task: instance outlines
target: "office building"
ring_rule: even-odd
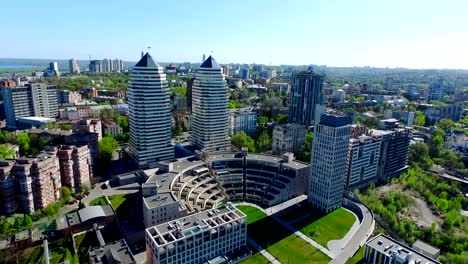
[[[166,263],[185,263],[189,264],[208,263],[209,260],[221,257],[225,259],[235,255],[245,250],[247,238],[247,216],[229,202],[227,205],[220,207],[216,209],[212,209],[181,218],[175,221],[151,227],[145,230],[147,259],[147,264]]]
[[[241,70],[240,74],[240,78],[246,80],[247,78],[248,80],[250,75],[249,73],[249,69],[247,68],[245,68]]]
[[[227,85],[224,77],[222,73],[222,69],[211,55],[199,68],[195,76],[192,89],[192,144],[202,150],[211,151],[227,150],[230,146],[230,140],[228,136],[228,100]]]
[[[394,81],[392,77],[387,77],[385,81],[385,85],[384,88],[386,91],[390,91],[393,90],[393,85]]]
[[[382,138],[377,136],[370,135],[369,131],[366,127],[358,126],[353,126],[353,133],[352,137],[349,141],[349,151],[347,160],[346,179],[346,185],[347,189],[351,190],[364,187],[377,182],[377,174],[380,154],[381,142]]]
[[[300,149],[305,143],[306,131],[306,127],[302,125],[298,124],[287,124],[281,125],[275,127],[273,131],[272,142],[272,150],[273,154],[278,155],[288,152],[299,153]]]
[[[293,73],[292,78],[288,119],[289,123],[298,123],[307,126],[313,126],[316,118],[322,113],[316,113],[317,109],[316,105],[324,105],[323,84],[324,76],[313,72],[309,70],[310,71],[305,71]]]
[[[20,117],[33,117],[31,116],[39,117],[54,118],[58,116],[58,91],[55,86],[51,86],[41,83],[30,83],[23,87],[6,87],[2,89],[2,94],[4,102],[4,106],[7,123],[7,128],[16,128],[16,119]]]
[[[91,60],[89,66],[89,71],[92,73],[99,73],[103,72],[103,70],[102,65],[100,60]]]
[[[233,109],[229,111],[229,134],[234,135],[239,133],[242,131],[248,135],[253,136],[256,132],[256,127],[257,113],[247,108],[242,109]]]
[[[411,133],[410,129],[402,128],[396,128],[390,131],[376,130],[371,130],[371,135],[374,137],[381,137],[381,145],[378,169],[377,176],[379,181],[386,182],[393,177],[397,177],[408,170],[407,164]]]
[[[43,209],[60,198],[61,181],[60,176],[59,162],[56,153],[56,149],[41,153],[34,158],[23,158],[12,160],[6,160],[0,161],[0,197],[0,211],[4,214],[11,214],[15,212],[20,212],[30,214],[38,210]]]
[[[134,67],[129,77],[128,90],[129,119],[130,135],[129,152],[139,167],[154,167],[156,162],[164,160],[171,160],[174,156],[174,148],[171,144],[171,115],[170,96],[166,76],[163,72],[163,68],[154,62],[150,54],[146,53]]]
[[[441,119],[443,118],[447,118],[452,120],[456,122],[460,120],[464,109],[462,105],[458,104],[449,104],[451,105],[443,106],[436,106],[429,108],[425,111],[425,117],[427,126],[428,125],[433,125]]]
[[[188,212],[187,208],[181,205],[179,201],[171,194],[171,185],[170,172],[160,173],[154,169],[150,169],[142,172],[146,179],[145,183],[142,184],[143,210],[143,222],[147,228],[186,216]]]
[[[69,62],[69,70],[70,74],[80,74],[80,68],[78,63],[77,60],[73,59],[70,59]]]
[[[441,264],[441,263],[427,255],[409,247],[404,244],[397,241],[388,236],[383,234],[379,234],[373,238],[368,241],[365,246],[364,257],[364,263],[375,264],[381,263],[384,264],[431,264]]]
[[[429,102],[434,101],[443,101],[443,98],[446,94],[447,87],[447,83],[442,79],[439,79],[439,80],[431,84],[429,87],[427,98],[428,103]]]
[[[59,68],[58,67],[58,63],[56,62],[51,62],[49,63],[49,67],[48,71],[52,73],[51,76],[58,76],[56,77],[60,76]]]
[[[350,124],[352,120],[349,116],[341,115],[323,114],[319,122],[315,125],[311,157],[311,170],[308,200],[310,204],[317,207],[325,212],[329,212],[341,207],[344,192],[346,169],[349,140],[351,133],[351,128]]]
[[[91,179],[93,175],[91,158],[91,154],[89,149],[86,145],[82,146],[75,146],[67,145],[62,147],[57,153],[59,160],[60,172],[62,185],[67,186],[75,193],[79,193],[81,187],[86,186],[90,187]]]

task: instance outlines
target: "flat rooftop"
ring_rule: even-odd
[[[155,195],[143,198],[145,203],[147,204],[148,208],[154,208],[165,205],[170,204],[176,202],[178,202],[178,200],[174,199],[170,192],[167,192],[163,193],[158,193],[158,195]]]
[[[254,160],[279,163],[279,162],[283,161],[283,158],[278,156],[274,156],[262,154],[253,153],[249,153],[248,155],[247,153],[247,160]],[[208,159],[213,161],[229,159],[240,159],[239,153],[217,153],[209,156]],[[290,162],[285,162],[282,164],[286,164],[290,167],[296,169],[300,169],[305,168],[309,166],[309,164],[300,161],[294,160]]]
[[[192,236],[211,229],[215,230],[214,228],[220,225],[230,225],[234,223],[239,224],[246,220],[246,215],[229,202],[227,205],[214,209],[204,211],[172,221],[152,227],[146,229],[146,233],[153,238],[156,245],[160,246],[168,244],[180,239]]]
[[[379,234],[366,243],[366,245],[376,250],[382,254],[386,255],[391,256],[392,252],[393,252],[398,256],[402,258],[408,257],[408,262],[404,262],[409,264],[411,260],[416,262],[420,260],[422,264],[430,264],[432,263],[437,264],[441,263],[429,257],[415,251],[411,248],[383,234]]]
[[[107,244],[102,247],[98,247],[92,248],[89,252],[89,256],[92,261],[92,263],[96,264],[117,263],[135,263],[135,260],[127,244],[124,239],[122,239]]]

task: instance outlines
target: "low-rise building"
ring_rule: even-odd
[[[62,146],[58,153],[60,168],[61,179],[62,185],[68,186],[73,192],[79,192],[81,186],[86,186],[90,187],[90,183],[93,175],[91,158],[91,154],[89,149],[87,145],[81,146],[71,146]]]
[[[387,264],[409,264],[413,263],[418,264],[442,264],[436,260],[405,245],[383,234],[379,234],[367,242],[365,247],[364,256],[365,263],[374,264],[380,263]]]
[[[63,90],[59,90],[59,103],[62,104],[74,104],[80,102],[82,99],[82,97],[80,93],[75,91]]]
[[[36,116],[32,116],[30,117],[18,117],[16,120],[16,128],[19,129],[29,129],[34,128],[32,127],[38,128],[45,125],[55,123],[56,119],[54,118],[40,117]]]
[[[248,135],[253,136],[256,132],[256,124],[257,116],[256,112],[252,111],[249,109],[243,108],[245,109],[236,109],[230,110],[229,123],[229,134],[233,135],[237,134],[243,131]]]
[[[188,263],[192,264],[203,263],[220,256],[229,258],[245,250],[247,238],[247,216],[230,203],[227,205],[214,209],[204,211],[167,223],[148,228],[145,232],[146,238],[147,263],[151,264],[162,263]]]
[[[278,155],[288,152],[292,152],[297,154],[302,146],[305,142],[306,131],[306,127],[302,125],[298,124],[286,124],[284,125],[276,126],[273,131],[272,144],[272,150],[273,154]]]
[[[103,121],[102,122],[102,134],[105,135],[110,135],[115,138],[117,136],[123,133],[123,131],[121,127],[117,124],[114,122],[110,120],[105,120]]]
[[[100,246],[92,248],[89,252],[89,264],[99,264],[116,263],[135,264],[136,262],[134,257],[129,247],[124,239],[122,239],[109,243],[105,244],[104,246]]]

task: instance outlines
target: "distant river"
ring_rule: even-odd
[[[21,64],[4,63],[1,63],[0,61],[0,69],[8,69],[25,68],[32,68],[37,67],[37,66]]]

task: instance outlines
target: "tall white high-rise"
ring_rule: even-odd
[[[78,63],[76,59],[70,59],[69,62],[69,70],[71,74],[79,74],[80,72],[80,68]]]
[[[227,84],[219,64],[211,56],[202,63],[195,76],[192,89],[192,144],[203,150],[210,151],[216,151],[229,149],[230,144],[230,140],[228,136],[228,99]]]
[[[320,119],[320,122],[315,123],[314,135],[312,147],[311,164],[311,173],[308,197],[309,203],[324,211],[329,212],[341,206],[343,198],[349,140],[351,132],[350,117],[327,114],[323,114]]]
[[[167,80],[162,67],[155,63],[149,53],[146,53],[134,67],[129,77],[128,88],[129,121],[130,133],[130,142],[129,146],[130,154],[141,168],[154,167],[158,161],[174,159],[174,149],[171,143],[170,97]]]

